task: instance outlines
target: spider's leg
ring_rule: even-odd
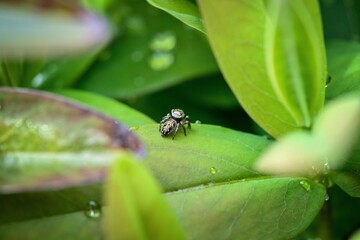
[[[174,140],[176,133],[177,135],[179,124],[176,124],[175,130],[173,135],[172,140]]]
[[[191,129],[191,125],[189,116],[186,116],[185,119],[185,124],[187,124],[189,129]]]
[[[186,136],[186,129],[185,127],[186,121],[185,124],[182,122],[180,123],[184,131],[184,135]]]

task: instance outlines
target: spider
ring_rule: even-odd
[[[183,128],[185,137],[186,135],[186,130],[185,125],[188,125],[188,128],[191,129],[191,125],[189,116],[185,115],[184,111],[180,109],[171,109],[171,114],[169,113],[165,116],[163,118],[160,123],[159,130],[161,134],[162,137],[169,135],[174,132],[172,139],[173,140],[178,132],[179,126]]]

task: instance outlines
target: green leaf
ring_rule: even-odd
[[[331,41],[327,46],[328,70],[331,77],[331,81],[328,86],[326,90],[326,96],[328,99],[332,99],[344,94],[351,92],[360,92],[360,83],[359,79],[360,75],[360,43],[354,42],[337,40],[335,41]]]
[[[0,44],[0,58],[21,60],[25,58],[32,58],[55,57],[78,53],[106,43],[110,39],[111,31],[104,19],[74,5],[57,2],[47,5],[46,11],[44,11],[44,6],[40,6],[25,4],[18,4],[14,5],[1,3],[0,12],[0,35],[2,36]]]
[[[100,207],[102,202],[101,191],[102,189],[101,184],[93,184],[84,186],[72,187],[59,190],[44,191],[36,192],[27,192],[7,194],[0,194],[0,209],[2,213],[0,217],[0,225],[7,225],[13,223],[24,222],[36,219],[55,217],[61,215],[69,214],[81,211],[85,211],[90,207],[90,203],[97,202]]]
[[[213,57],[207,42],[198,32],[194,31],[167,14],[150,6],[145,1],[131,1],[132,4],[128,6],[131,10],[124,22],[124,26],[121,28],[124,34],[115,39],[111,45],[100,55],[98,60],[86,74],[81,79],[76,86],[81,89],[99,93],[107,96],[124,99],[128,99],[154,92],[193,78],[218,71],[217,65]]]
[[[181,228],[166,202],[165,198],[161,194],[161,190],[154,179],[146,169],[138,163],[136,163],[134,158],[129,155],[121,157],[112,167],[110,175],[107,182],[105,193],[105,199],[109,207],[105,213],[104,224],[104,228],[107,239],[184,239]]]
[[[47,62],[46,64],[32,80],[31,87],[42,89],[56,89],[61,88],[68,87],[74,84],[84,73],[95,60],[101,48],[96,48],[90,52],[77,56],[70,58],[63,59],[59,60],[55,60]]]
[[[32,219],[26,221],[18,222],[2,225],[0,225],[0,239],[19,239],[36,240],[45,238],[50,240],[59,239],[68,239],[89,240],[102,239],[102,235],[99,222],[100,219],[91,219],[86,216],[83,211],[73,213],[60,215],[51,217]]]
[[[106,167],[112,159],[116,158],[119,154],[125,150],[133,151],[139,155],[143,155],[142,143],[121,124],[106,116],[76,104],[50,94],[31,90],[8,88],[0,88],[0,192],[15,192],[29,190],[52,189],[100,181],[104,176]]]
[[[297,126],[307,127],[311,126],[312,119],[323,106],[326,68],[325,53],[318,2],[310,0],[304,1],[298,1],[276,0],[276,1],[267,1],[270,20],[266,24],[265,49],[266,65],[272,86],[277,96],[285,107],[295,120]]]
[[[331,175],[331,179],[344,191],[348,194],[353,197],[360,197],[360,171],[358,170],[356,171],[343,171],[333,172]]]
[[[181,21],[190,26],[204,33],[206,33],[205,32],[202,20],[198,9],[196,5],[190,1],[188,0],[177,0],[173,1],[159,0],[147,0],[147,2],[154,6],[167,12]]]
[[[259,125],[273,136],[277,137],[301,127],[308,126],[311,119],[322,106],[325,82],[325,57],[322,39],[320,17],[317,1],[288,1],[286,5],[284,1],[278,2],[266,2],[269,4],[282,3],[283,9],[277,14],[270,14],[263,1],[255,0],[226,1],[220,5],[214,0],[200,0],[199,3],[211,45],[224,75],[230,87],[244,108]],[[301,108],[294,107],[296,102],[289,99],[293,97],[301,100]],[[276,49],[287,57],[275,55]],[[286,61],[289,54],[294,61],[287,63]],[[298,118],[298,110],[307,114]],[[280,24],[280,20],[290,23],[288,25]],[[270,62],[270,59],[276,59],[277,63]],[[293,34],[284,34],[288,30]],[[301,8],[294,8],[298,4]],[[295,76],[288,76],[291,72]],[[272,74],[268,75],[272,69]],[[271,23],[275,26],[270,27]],[[305,43],[296,45],[301,42]]]
[[[187,135],[185,137],[181,128],[173,141],[171,136],[163,138],[159,132],[159,125],[151,124],[132,129],[145,143],[148,150],[148,154],[144,162],[151,170],[160,182],[165,190],[169,191],[186,188],[203,184],[229,181],[239,179],[257,177],[261,175],[252,168],[254,161],[260,154],[265,147],[269,145],[270,141],[262,137],[236,131],[222,127],[203,124],[192,124],[191,130],[187,129]]]
[[[244,237],[248,239],[289,239],[299,234],[307,228],[319,212],[324,202],[325,194],[325,188],[321,185],[307,179],[299,178],[264,178],[262,179],[253,179],[242,181],[234,181],[226,183],[205,185],[193,188],[183,189],[179,191],[166,194],[167,198],[177,215],[184,229],[187,239],[240,239]]]
[[[69,89],[63,89],[59,90],[55,90],[54,92],[61,95],[69,98],[80,103],[109,116],[131,127],[136,126],[147,124],[155,123],[155,121],[151,119],[137,110],[133,109],[122,103],[112,99],[94,93],[77,90]]]
[[[350,240],[360,240],[360,229],[358,230],[351,236]]]

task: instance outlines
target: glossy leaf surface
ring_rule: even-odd
[[[257,178],[243,181],[234,181],[226,183],[205,185],[194,188],[184,189],[177,192],[173,192],[166,195],[178,217],[184,229],[187,239],[237,239],[245,237],[248,239],[287,239],[296,236],[308,227],[318,213],[324,201],[325,191],[324,187],[306,179],[298,178],[270,178],[256,179]]]
[[[82,52],[92,48],[92,47],[106,43],[110,39],[111,31],[105,20],[75,5],[57,2],[52,2],[46,5],[40,6],[25,4],[9,4],[1,3],[0,12],[0,35],[2,36],[0,44],[0,56],[7,59],[14,59],[50,57],[61,56]]]
[[[295,121],[297,126],[302,127],[311,127],[312,119],[323,106],[324,98],[326,66],[324,45],[323,41],[320,15],[318,2],[310,0],[302,1],[296,0],[292,1],[282,0],[266,1],[270,19],[266,24],[265,49],[266,65],[270,79],[271,84],[277,96]]]
[[[252,169],[253,163],[265,147],[269,145],[270,141],[262,137],[250,134],[244,133],[221,127],[203,124],[192,124],[191,130],[187,129],[187,135],[185,137],[181,128],[173,141],[171,136],[163,138],[159,132],[159,125],[145,125],[132,129],[145,143],[148,150],[148,155],[144,161],[161,183],[165,191],[169,191],[191,187],[212,182],[224,182],[232,180],[256,177],[261,176],[258,172]]]
[[[274,11],[278,14],[273,14],[270,7],[265,5],[264,1],[257,0],[227,1],[219,6],[217,1],[200,0],[199,3],[209,38],[211,44],[223,73],[232,90],[244,108],[258,124],[273,136],[278,137],[295,129],[310,125],[312,118],[322,106],[324,94],[325,78],[325,63],[318,4],[313,1],[275,1],[267,2],[266,4],[285,7],[280,11]],[[298,108],[296,99],[303,99],[299,103],[305,107]],[[299,117],[298,111],[308,112],[303,116]],[[287,57],[293,54],[291,62]],[[302,5],[297,9],[296,4]],[[278,48],[280,53],[275,53]],[[309,65],[312,61],[315,65]]]
[[[79,102],[84,105],[98,111],[111,117],[125,124],[130,127],[143,125],[148,124],[155,123],[155,121],[138,111],[129,107],[126,105],[113,99],[89,92],[79,90],[69,89],[55,90],[54,92],[63,96]]]
[[[100,54],[99,59],[77,84],[78,88],[102,94],[107,96],[124,99],[128,99],[154,92],[193,78],[218,71],[218,68],[207,42],[200,33],[186,26],[182,23],[165,13],[149,5],[143,1],[135,0],[126,5],[130,10],[128,15],[125,19],[121,29],[124,33],[114,40],[110,46]]]
[[[142,143],[121,124],[106,116],[47,93],[22,89],[0,88],[0,95],[0,136],[1,148],[0,169],[1,173],[0,190],[6,192],[29,190],[50,189],[97,181],[101,179],[105,173],[105,169],[109,162],[122,151],[129,150],[141,155],[143,154]]]
[[[205,32],[202,20],[198,9],[195,4],[191,2],[188,0],[177,0],[173,1],[161,0],[147,0],[150,4],[154,6],[167,12],[186,24],[202,32]]]
[[[136,163],[134,157],[129,156],[124,156],[113,164],[106,186],[105,195],[105,199],[109,207],[105,213],[104,224],[104,228],[107,239],[113,240],[122,239],[157,239],[161,240],[170,239],[184,239],[181,228],[166,201],[159,186],[149,172],[142,166],[138,163]]]

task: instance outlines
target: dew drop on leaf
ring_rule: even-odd
[[[161,33],[157,33],[153,38],[150,43],[150,49],[157,52],[164,51],[162,52],[169,51],[175,48],[176,44],[176,37],[174,33],[170,32],[163,32]]]
[[[326,194],[324,198],[325,201],[328,201],[330,198],[328,194]]]
[[[311,190],[311,186],[309,182],[302,180],[301,179],[300,184],[307,192]]]
[[[196,119],[195,124],[201,124],[203,123],[199,120],[197,120]]]
[[[88,218],[95,219],[100,217],[101,213],[100,205],[95,201],[89,201],[87,205],[87,211],[86,209],[85,214]]]
[[[326,80],[325,88],[327,88],[329,84],[330,84],[332,79],[330,75],[328,73]]]
[[[172,53],[164,52],[154,52],[150,57],[149,62],[149,66],[155,71],[160,71],[168,69],[173,63],[174,61],[174,57]]]
[[[217,173],[217,169],[215,167],[211,167],[210,170],[210,174],[215,175]]]

